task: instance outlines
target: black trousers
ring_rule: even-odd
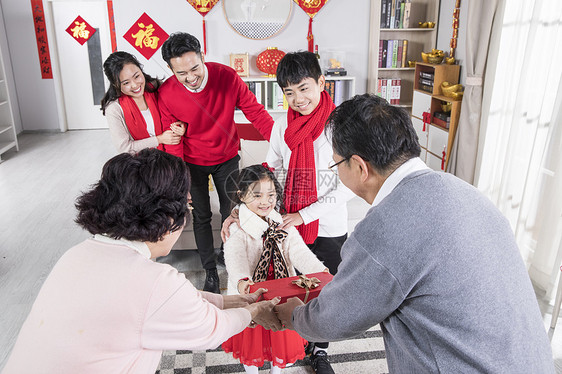
[[[332,275],[336,275],[338,266],[341,262],[341,247],[347,238],[347,234],[337,237],[317,237],[313,243],[307,245],[317,257],[329,270]]]
[[[239,171],[239,161],[240,157],[238,155],[233,158],[221,164],[209,166],[202,166],[189,163],[186,162],[190,170],[191,178],[191,194],[193,210],[193,227],[195,239],[202,265],[205,270],[216,268],[216,260],[214,250],[213,236],[211,224],[212,214],[210,202],[209,187],[209,175],[211,175],[218,194],[220,207],[221,223],[230,215],[231,207],[231,194],[235,189],[235,183],[238,177]]]
[[[347,234],[337,237],[317,237],[313,243],[307,245],[317,257],[329,270],[332,275],[336,275],[338,267],[341,262],[341,247],[347,238]],[[328,348],[329,344],[328,342],[314,342],[314,345],[319,348],[326,349]]]

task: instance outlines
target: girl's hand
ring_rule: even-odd
[[[255,283],[253,281],[248,279],[249,280],[240,280],[237,287],[240,295],[244,295],[249,294],[249,287]]]
[[[156,136],[158,140],[159,144],[174,145],[178,145],[181,141],[181,137],[170,130],[167,130],[161,134]]]
[[[186,127],[184,123],[180,121],[176,121],[170,125],[170,130],[175,134],[181,137],[182,136],[184,135],[186,131]]]
[[[304,223],[303,219],[299,213],[289,213],[283,216],[283,222],[279,227],[280,229],[285,230],[293,226],[298,226]]]

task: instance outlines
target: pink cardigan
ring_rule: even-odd
[[[64,254],[55,266],[43,285],[29,315],[22,328],[3,373],[154,373],[160,360],[162,350],[201,350],[215,348],[231,336],[243,330],[251,322],[251,315],[245,308],[222,310],[222,296],[198,291],[184,276],[171,266],[154,262],[128,246],[104,243],[90,238],[72,248]]]

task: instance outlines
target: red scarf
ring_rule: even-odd
[[[290,158],[285,187],[284,201],[285,207],[289,213],[297,212],[301,209],[310,205],[318,200],[317,194],[316,173],[313,142],[318,138],[323,131],[328,117],[336,107],[326,91],[322,91],[319,104],[310,115],[303,116],[289,107],[287,115],[288,126],[285,132],[284,139],[292,153]],[[298,225],[297,229],[307,244],[312,244],[318,236],[319,221],[316,220],[308,224]]]
[[[126,125],[133,139],[138,140],[149,138],[150,136],[147,130],[147,125],[143,115],[132,97],[125,95],[121,95],[119,98],[119,103],[123,110]],[[156,135],[160,135],[162,133],[162,129],[159,111],[158,111],[156,94],[145,91],[144,93],[144,97],[153,119]],[[163,151],[163,144],[159,144],[158,149]]]

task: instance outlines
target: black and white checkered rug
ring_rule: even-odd
[[[381,329],[377,326],[358,337],[344,341],[330,343],[329,352],[329,358],[335,373],[375,374],[388,372]],[[246,373],[241,363],[219,348],[214,350],[200,351],[164,351],[157,374],[199,374]],[[314,370],[308,365],[307,358],[301,361],[297,361],[293,366],[283,369],[283,373],[302,373],[313,374]],[[269,373],[270,363],[266,363],[260,372]]]
[[[344,341],[330,343],[328,351],[329,359],[336,374],[344,373],[363,374],[377,374],[388,373],[388,369],[385,354],[382,333],[378,324],[360,336]],[[220,347],[214,350],[200,351],[164,351],[156,374],[202,374],[245,373],[243,366],[238,360],[234,359],[230,353],[225,353]],[[196,288],[202,289],[204,281],[205,274],[201,267],[199,257],[196,251],[174,251],[169,255],[156,261],[170,264],[186,275]],[[301,361],[297,361],[293,366],[283,369],[282,373],[293,374],[314,374],[314,370],[310,367],[307,358]],[[227,276],[224,267],[218,266],[221,289],[225,290]],[[259,373],[269,373],[270,366],[267,362]]]

